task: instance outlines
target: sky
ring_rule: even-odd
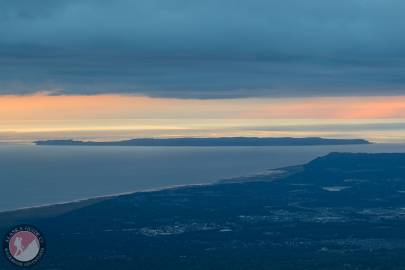
[[[150,136],[162,137],[177,136],[311,136],[338,137],[365,137],[375,141],[405,141],[405,42],[403,13],[405,2],[398,0],[252,0],[248,1],[232,0],[114,0],[36,0],[0,1],[0,141],[71,137],[103,140]]]

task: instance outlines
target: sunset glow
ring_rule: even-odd
[[[88,134],[90,139],[108,139],[115,133],[121,133],[119,138],[151,136],[160,137],[185,136],[348,136],[356,135],[354,130],[339,131],[326,130],[321,126],[342,125],[369,124],[384,122],[398,125],[405,121],[405,96],[353,97],[273,98],[211,99],[207,100],[156,98],[142,96],[110,94],[106,95],[48,95],[43,92],[32,95],[0,95],[0,132],[3,137],[13,132],[14,136],[28,136],[25,134],[36,134],[33,138],[41,138],[44,134],[61,133],[65,136],[78,137]],[[378,133],[368,134],[365,130],[361,135],[377,140],[389,140],[390,136],[399,139],[402,135],[402,126],[397,130],[388,131],[383,134]],[[296,130],[289,130],[288,127],[293,125],[297,126]]]
[[[181,99],[153,98],[141,96],[121,95],[69,96],[54,96],[43,94],[24,96],[0,96],[0,117],[1,121],[25,120],[64,120],[87,119],[129,119],[133,118],[142,119],[149,118],[153,119],[160,118],[214,118],[237,119],[241,118],[262,119],[394,119],[405,119],[405,96],[383,97],[333,97],[273,99],[267,98],[221,99],[200,100],[192,99]]]

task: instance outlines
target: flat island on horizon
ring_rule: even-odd
[[[71,146],[295,146],[318,145],[345,145],[372,144],[368,141],[363,139],[331,139],[316,137],[294,138],[290,137],[221,137],[219,138],[142,138],[119,141],[98,142],[96,141],[64,140],[43,140],[35,141],[34,144],[39,145]]]

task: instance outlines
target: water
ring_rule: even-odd
[[[0,145],[0,210],[13,209],[63,202],[98,196],[178,185],[204,183],[210,183],[223,179],[254,174],[270,169],[306,163],[316,157],[324,155],[332,151],[357,152],[405,152],[405,145],[389,144],[375,144],[372,145],[336,146],[264,147],[129,147],[90,147],[15,145]]]

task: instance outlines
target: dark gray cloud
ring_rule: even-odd
[[[16,0],[12,1],[0,0],[0,93],[29,93],[41,90],[47,90],[63,93],[82,93],[86,94],[119,92],[144,94],[154,96],[211,98],[217,97],[271,96],[368,95],[387,95],[404,93],[405,79],[405,42],[403,12],[405,8],[405,2],[400,0],[279,0],[207,0],[203,1],[187,0],[58,0]]]

